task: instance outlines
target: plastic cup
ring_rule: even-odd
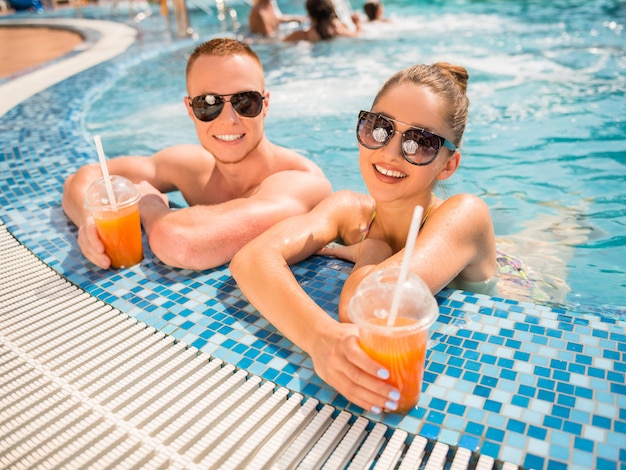
[[[362,280],[348,305],[348,316],[359,328],[359,343],[363,350],[378,363],[387,368],[390,374],[388,381],[401,393],[396,412],[406,412],[416,406],[421,392],[429,327],[433,324],[438,314],[438,305],[429,288],[417,275],[410,273],[400,289],[399,305],[396,318],[392,325],[388,325],[388,317],[401,268],[387,268],[373,272]]]
[[[142,262],[143,256],[142,235],[138,204],[142,194],[131,181],[121,176],[113,175],[110,178],[116,201],[113,205],[109,200],[103,176],[89,185],[85,198],[85,207],[89,209],[94,218],[99,236],[105,246],[105,252],[111,260],[111,268],[126,268]]]

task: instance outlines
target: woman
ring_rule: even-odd
[[[286,336],[311,356],[317,374],[353,403],[373,412],[396,409],[399,393],[385,380],[390,373],[368,357],[358,346],[357,326],[347,323],[347,305],[361,279],[373,270],[401,264],[412,215],[416,204],[424,207],[423,218],[411,261],[411,270],[422,278],[434,294],[453,281],[488,284],[496,272],[496,251],[494,231],[488,208],[480,198],[466,194],[455,195],[445,201],[431,193],[436,183],[453,175],[460,162],[459,148],[466,123],[469,101],[466,95],[468,75],[464,68],[444,63],[417,65],[400,71],[387,81],[377,95],[370,112],[360,111],[357,128],[360,169],[370,195],[344,190],[333,193],[307,214],[288,219],[265,232],[237,253],[230,266],[231,272],[249,301]],[[354,267],[343,287],[339,303],[339,323],[330,317],[299,286],[288,266],[318,252],[354,262]],[[339,239],[344,245],[328,247],[329,243]]]
[[[321,40],[329,40],[335,37],[357,37],[361,29],[361,24],[359,14],[353,14],[351,18],[356,28],[352,29],[340,21],[334,7],[332,0],[306,0],[306,8],[310,22],[310,28],[305,30],[297,30],[287,35],[283,41],[306,41],[315,42]]]

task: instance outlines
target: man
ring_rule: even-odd
[[[300,23],[306,21],[306,17],[293,15],[283,15],[274,0],[255,0],[250,10],[248,18],[250,32],[269,37],[277,35],[281,23],[295,22]]]
[[[265,88],[263,68],[259,58],[246,44],[233,39],[217,38],[198,46],[188,59],[186,75],[188,96],[183,99],[189,115],[194,122],[201,145],[178,145],[166,148],[149,157],[129,156],[115,158],[108,161],[109,174],[125,176],[137,184],[143,195],[139,205],[142,224],[152,251],[163,263],[176,267],[200,270],[215,267],[228,262],[243,245],[279,221],[290,216],[307,212],[332,191],[330,184],[319,167],[309,160],[293,151],[269,142],[264,133],[264,119],[268,111],[270,94]],[[84,195],[89,184],[101,176],[100,166],[96,163],[84,166],[66,179],[63,196],[63,208],[67,215],[78,227],[78,243],[85,257],[101,268],[110,268],[110,261],[98,236],[93,219],[83,206]],[[170,209],[165,193],[179,189],[190,207]]]

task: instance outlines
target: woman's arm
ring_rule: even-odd
[[[276,225],[249,243],[236,254],[230,265],[231,273],[252,305],[279,330],[288,338],[311,356],[317,374],[352,402],[366,409],[377,411],[394,406],[389,397],[394,395],[394,387],[379,378],[388,376],[358,345],[356,325],[338,323],[315,303],[298,283],[288,266],[314,254],[342,233],[342,224],[353,215],[346,192],[338,192],[330,196],[307,214],[290,218]]]

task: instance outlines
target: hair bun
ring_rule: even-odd
[[[445,74],[449,76],[459,87],[463,93],[466,93],[469,76],[468,72],[464,67],[455,65],[445,62],[438,62],[432,65],[441,70]]]

